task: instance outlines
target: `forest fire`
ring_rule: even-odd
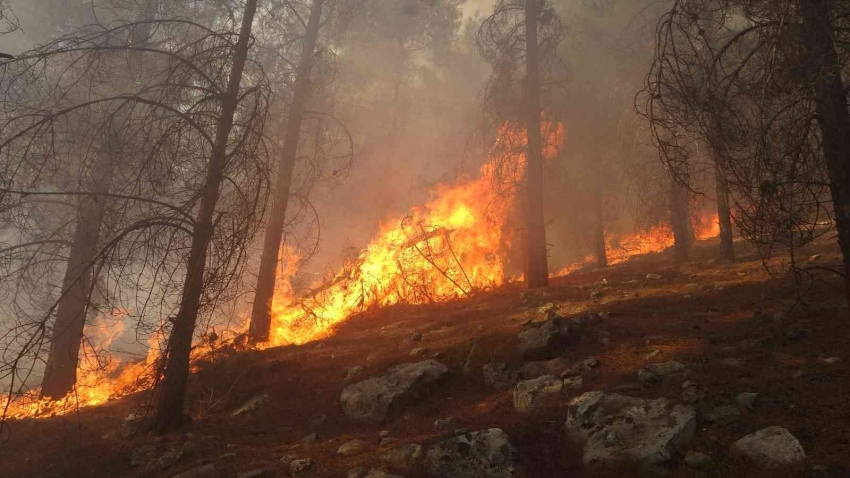
[[[606,240],[606,254],[609,265],[618,265],[638,255],[662,252],[672,247],[675,243],[673,232],[669,224],[664,223],[655,225],[646,230],[627,235],[607,235]],[[717,213],[706,215],[702,215],[694,219],[692,224],[695,239],[700,241],[716,237],[721,233]],[[564,266],[551,276],[560,277],[568,275],[595,261],[595,257],[591,254],[586,256],[582,261]]]
[[[414,304],[436,302],[467,296],[476,291],[500,285],[505,281],[504,252],[510,248],[513,239],[506,224],[517,200],[514,188],[503,194],[497,185],[498,181],[517,182],[521,177],[525,162],[525,135],[504,127],[500,133],[490,161],[482,166],[478,177],[438,186],[432,199],[426,205],[412,208],[407,216],[387,221],[376,237],[356,258],[348,263],[333,277],[303,297],[294,297],[288,280],[292,274],[291,264],[298,260],[290,254],[284,254],[287,270],[283,272],[274,298],[271,345],[300,344],[327,336],[335,325],[363,310],[402,302]],[[544,157],[551,158],[563,142],[564,125],[550,123],[543,126],[545,141]]]

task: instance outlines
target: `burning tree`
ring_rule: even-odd
[[[848,8],[844,2],[804,0],[776,2],[749,0],[707,1],[678,0],[659,22],[656,59],[645,96],[645,110],[653,125],[654,135],[664,160],[673,171],[684,172],[676,178],[685,185],[693,149],[701,141],[713,155],[721,192],[728,187],[736,213],[733,218],[745,238],[757,245],[765,258],[774,254],[777,247],[793,251],[835,226],[844,259],[844,276],[850,265],[850,169],[843,165],[849,152],[842,138],[850,132],[850,118],[841,66],[847,51],[844,39]],[[722,220],[724,242],[729,242],[730,220]]]
[[[547,0],[527,0],[523,2],[500,0],[496,4],[492,15],[483,21],[478,33],[477,40],[479,51],[493,66],[493,73],[485,92],[486,108],[494,117],[526,132],[526,161],[522,183],[526,198],[524,213],[526,246],[525,280],[530,289],[548,286],[548,265],[544,211],[544,182],[543,145],[541,137],[541,86],[559,63],[555,55],[557,45],[563,33],[563,27],[553,7]]]
[[[259,226],[266,198],[267,152],[263,134],[269,103],[269,89],[262,71],[248,56],[254,2],[248,2],[240,32],[212,29],[177,15],[201,17],[203,13],[177,3],[159,6],[162,17],[90,27],[60,38],[3,65],[1,83],[9,101],[2,115],[2,166],[4,182],[0,194],[0,210],[13,243],[2,249],[2,292],[12,299],[10,308],[17,319],[5,333],[2,375],[11,379],[10,399],[30,386],[27,380],[40,360],[46,339],[64,332],[53,319],[63,299],[73,294],[76,308],[63,351],[56,356],[75,367],[83,323],[93,310],[127,310],[126,320],[134,319],[140,335],[170,335],[164,356],[152,363],[154,380],[163,375],[157,418],[160,432],[175,428],[181,420],[190,349],[199,314],[209,320],[219,305],[236,295],[247,248]],[[71,263],[61,260],[75,241],[86,247]],[[50,286],[63,265],[67,281],[55,291]],[[72,234],[63,207],[78,217]],[[128,81],[125,72],[141,66],[141,72]]]

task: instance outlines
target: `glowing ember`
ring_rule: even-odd
[[[273,298],[271,345],[299,344],[324,337],[331,333],[333,327],[357,313],[372,307],[401,303],[417,304],[444,301],[505,283],[503,252],[510,247],[511,239],[506,227],[510,210],[516,203],[515,191],[499,194],[498,181],[518,181],[524,169],[525,133],[509,134],[507,128],[502,129],[496,148],[505,154],[481,167],[479,178],[461,180],[456,184],[438,186],[434,192],[433,199],[423,206],[413,208],[407,216],[393,219],[382,226],[378,235],[358,256],[322,285],[317,285],[307,297],[294,298],[285,273],[280,278],[283,283]],[[563,125],[545,124],[543,130],[549,146],[544,152],[544,157],[552,157],[563,140]],[[291,252],[284,250],[284,263],[292,264]],[[497,170],[496,163],[512,166]]]

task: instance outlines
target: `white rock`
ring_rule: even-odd
[[[371,445],[367,442],[362,440],[357,439],[351,440],[345,443],[338,448],[337,454],[344,456],[349,456],[362,453],[367,450]]]
[[[392,412],[396,412],[401,406],[422,395],[429,390],[430,386],[440,380],[448,370],[446,366],[435,360],[427,360],[422,362],[402,364],[391,368],[385,375],[368,379],[345,387],[341,394],[340,401],[344,412],[350,419],[365,423],[380,423]]]
[[[565,426],[569,438],[583,447],[583,463],[627,461],[647,466],[654,466],[667,462],[692,439],[696,428],[696,412],[690,407],[672,403],[665,399],[645,400],[617,394],[606,394],[598,391],[583,394],[570,402],[568,417]]]

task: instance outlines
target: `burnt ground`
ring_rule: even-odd
[[[687,364],[704,394],[696,409],[703,412],[717,405],[732,404],[736,395],[744,391],[759,392],[757,404],[729,426],[699,422],[697,435],[687,449],[709,453],[716,461],[710,471],[692,471],[679,458],[670,469],[670,477],[713,476],[813,476],[850,477],[850,353],[850,314],[837,278],[821,271],[805,283],[802,303],[792,281],[771,278],[753,252],[738,251],[743,257],[732,265],[711,261],[718,245],[711,241],[697,245],[693,261],[676,270],[667,254],[644,256],[612,268],[584,271],[554,281],[548,290],[525,294],[514,284],[466,300],[423,306],[397,306],[362,314],[345,323],[332,338],[306,345],[233,353],[225,352],[200,366],[190,385],[189,402],[194,421],[178,433],[159,437],[144,434],[124,439],[119,432],[124,419],[145,397],[139,395],[63,417],[9,422],[11,433],[0,446],[0,477],[169,477],[211,461],[224,478],[249,470],[267,468],[270,476],[288,476],[278,460],[286,454],[315,459],[316,466],[299,477],[345,477],[349,468],[377,464],[379,432],[386,429],[399,443],[431,444],[452,433],[432,431],[435,419],[456,416],[464,429],[503,428],[517,449],[527,477],[634,476],[635,470],[581,466],[580,451],[565,440],[563,428],[569,398],[590,390],[610,390],[636,383],[636,370],[650,363],[676,360]],[[551,302],[565,315],[589,311],[608,313],[602,324],[589,327],[563,353],[573,362],[594,354],[602,364],[584,378],[583,389],[566,394],[561,402],[532,416],[515,412],[510,391],[494,392],[484,385],[480,366],[491,360],[520,365],[515,339],[526,321],[537,316],[538,307]],[[414,347],[426,347],[450,368],[450,374],[429,396],[379,427],[348,422],[338,406],[347,370],[357,364],[366,368],[359,378],[381,373],[394,364],[418,360],[408,356]],[[743,436],[770,425],[785,427],[800,440],[808,456],[803,467],[761,471],[729,455],[730,444]],[[185,450],[178,462],[162,470],[130,465],[133,452],[147,446]],[[627,392],[632,396],[681,398],[680,380]],[[339,445],[355,437],[375,444],[369,452],[347,458],[335,454]],[[259,410],[232,418],[231,412],[250,398],[266,392],[270,398]],[[840,259],[833,245],[821,245],[805,252],[822,254],[816,264],[838,264]],[[472,357],[473,375],[461,372],[474,340],[478,342]],[[317,428],[310,421],[315,414],[326,414],[327,422]],[[308,444],[301,439],[316,430],[319,442]],[[425,335],[421,343],[410,342],[414,331]],[[743,360],[738,366],[723,365],[730,357]],[[663,275],[661,280],[647,280],[647,272]],[[590,301],[592,291],[603,290],[598,301]],[[838,364],[823,363],[827,357],[840,357]]]

